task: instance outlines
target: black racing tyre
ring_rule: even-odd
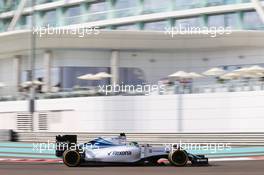
[[[81,161],[81,157],[79,153],[80,152],[78,152],[74,150],[66,150],[63,154],[63,160],[64,164],[70,167],[77,167],[79,166]]]
[[[181,150],[177,150],[173,152],[171,152],[168,156],[168,158],[171,164],[175,166],[185,166],[187,164],[188,160],[188,156],[186,152]]]

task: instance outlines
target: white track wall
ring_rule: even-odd
[[[264,132],[263,122],[264,124],[264,92],[259,91],[257,92],[244,92],[201,94],[191,94],[179,96],[177,95],[152,96],[116,97],[99,97],[77,98],[42,100],[37,101],[37,110],[43,112],[51,111],[48,116],[48,131],[57,132],[136,132],[158,132],[162,133],[167,132],[174,133],[180,130],[183,132]],[[27,110],[28,102],[0,102],[0,129],[16,129],[16,120],[15,113],[9,113],[15,111],[23,112]],[[38,131],[36,126],[34,131]],[[178,127],[181,123],[181,128]]]

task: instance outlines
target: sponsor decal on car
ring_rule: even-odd
[[[132,155],[132,152],[130,151],[112,151],[108,153],[108,156],[114,155],[115,156],[125,156]]]

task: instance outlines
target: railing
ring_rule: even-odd
[[[161,93],[160,91],[154,91],[147,95],[157,95],[180,94],[190,94],[209,93],[230,92],[234,92],[257,91],[264,91],[264,82],[246,83],[240,83],[228,83],[220,84],[198,85],[193,84],[185,85],[176,85],[166,86],[165,91]],[[47,93],[37,93],[36,98],[39,99],[46,99],[65,98],[84,97],[105,96],[105,92],[100,92],[98,88],[83,88],[81,89],[68,89],[64,91],[53,92]],[[3,91],[6,95],[0,91],[0,101],[7,101],[28,100],[29,98],[29,92],[22,92],[16,93],[12,88],[8,88],[12,90],[7,91]],[[114,94],[108,93],[108,96],[114,95],[131,96],[135,96],[146,95],[143,93],[136,93],[122,92],[118,94]]]

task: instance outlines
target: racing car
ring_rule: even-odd
[[[185,166],[189,162],[194,165],[208,165],[208,159],[203,155],[194,155],[189,153],[185,150],[179,148],[175,149],[173,147],[163,146],[156,146],[148,144],[139,144],[136,142],[131,142],[127,143],[126,135],[122,132],[119,136],[106,138],[100,137],[94,139],[88,142],[81,144],[77,144],[77,135],[60,135],[56,136],[56,156],[62,158],[65,165],[72,167],[77,167],[83,164],[88,163],[95,165],[101,164],[116,165],[158,165],[158,160],[163,159],[167,159],[172,165],[177,166]]]

